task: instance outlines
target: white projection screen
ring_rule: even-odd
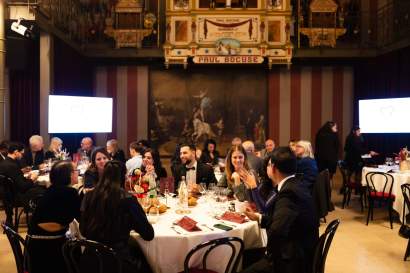
[[[359,100],[359,124],[362,133],[410,133],[410,124],[409,120],[410,116],[410,98],[393,98],[389,99],[379,99]]]
[[[112,98],[90,97],[70,96],[49,95],[48,129],[49,133],[107,133],[112,132],[112,114],[113,102]]]

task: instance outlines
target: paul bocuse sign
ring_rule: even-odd
[[[201,56],[196,56],[192,59],[194,63],[211,64],[226,64],[233,63],[237,64],[240,63],[245,64],[249,64],[262,63],[264,59],[260,56],[244,55],[226,56],[208,55],[205,55]]]
[[[259,16],[232,16],[230,17],[221,15],[221,16],[214,15],[216,16],[198,16],[197,19],[198,43],[210,42],[214,42],[221,38],[233,38],[238,40],[242,42],[250,42],[254,43],[259,41]]]

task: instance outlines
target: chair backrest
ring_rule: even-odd
[[[221,246],[229,246],[232,251],[225,270],[224,272],[226,273],[230,272],[235,273],[237,269],[238,264],[243,252],[244,247],[244,243],[240,238],[236,237],[226,237],[212,240],[200,244],[193,248],[187,255],[185,259],[184,266],[184,272],[189,273],[189,263],[192,256],[197,252],[207,247],[207,249],[203,255],[202,260],[202,265],[204,270],[207,269],[206,265],[207,259],[210,253],[217,248]],[[234,242],[237,242],[239,245],[239,249],[236,247]]]
[[[111,248],[101,243],[89,240],[68,240],[63,246],[63,254],[65,262],[70,273],[79,273],[84,272],[84,264],[87,264],[89,266],[93,265],[92,271],[96,273],[108,273],[106,272],[115,273],[122,273],[122,265],[120,260],[115,251]],[[91,264],[91,261],[96,261],[96,264],[94,263]],[[86,259],[88,262],[83,263]]]
[[[2,223],[1,225],[7,237],[13,252],[16,264],[17,270],[18,273],[23,273],[25,272],[24,268],[24,256],[23,252],[25,243],[25,240],[14,230],[7,224],[6,223]]]
[[[369,195],[372,192],[383,192],[389,194],[386,196],[382,196],[385,198],[391,198],[394,181],[394,177],[390,174],[381,172],[368,172],[365,177],[368,191]],[[377,177],[381,177],[382,181],[380,185],[383,187],[376,187],[375,184],[375,178]]]
[[[14,181],[9,177],[5,175],[1,174],[0,175],[0,188],[2,188],[3,192],[2,197],[2,201],[5,209],[6,215],[6,222],[8,225],[12,225],[13,221],[12,222],[13,216],[13,210],[15,202],[15,193],[13,185]]]
[[[325,268],[325,264],[328,252],[332,241],[339,224],[341,220],[337,219],[330,222],[325,231],[320,237],[315,249],[314,257],[313,262],[313,268],[312,273],[324,273]]]
[[[410,184],[402,184],[401,187],[402,192],[404,200],[403,212],[403,216],[402,223],[405,223],[405,220],[404,222],[406,215],[405,211],[407,206],[407,210],[410,210]]]

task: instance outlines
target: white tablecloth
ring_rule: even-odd
[[[393,204],[393,208],[400,216],[400,221],[402,220],[403,214],[404,199],[402,194],[401,187],[402,184],[410,183],[410,172],[408,171],[401,172],[397,171],[388,173],[393,176],[394,180],[393,188],[391,193],[395,195],[395,200]],[[376,168],[364,167],[362,171],[362,185],[366,187],[366,181],[365,177],[368,172],[384,172],[387,170],[383,168]],[[376,189],[381,191],[385,181],[383,177],[379,176],[374,176],[374,182]],[[407,208],[405,214],[409,214]]]
[[[200,224],[205,224],[210,227],[217,223],[222,222],[212,217],[211,213],[213,209],[211,204],[199,203],[195,208],[191,208],[191,212],[188,216],[198,222],[197,226],[203,231],[187,232],[178,226],[178,231],[183,231],[183,234],[177,234],[171,227],[173,222],[183,217],[183,215],[176,214],[174,209],[170,209],[164,214],[160,215],[158,223],[154,224],[155,236],[152,241],[145,241],[136,234],[132,234],[136,238],[153,270],[156,273],[174,273],[183,271],[184,260],[189,251],[194,247],[203,242],[218,238],[234,236],[240,238],[244,241],[245,249],[257,248],[266,246],[266,236],[261,236],[265,232],[259,228],[257,222],[251,221],[241,224],[237,224],[225,221],[223,221],[235,227],[229,231],[224,231],[216,228],[212,231]],[[210,255],[207,266],[208,268],[222,273],[225,268],[227,260],[231,251],[227,251],[228,247],[220,247],[214,254]],[[191,266],[199,265],[201,261],[200,257],[194,256],[191,260]]]

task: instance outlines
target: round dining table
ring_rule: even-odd
[[[403,218],[403,214],[407,215],[409,212],[407,208],[406,211],[403,210],[404,206],[404,200],[403,195],[401,189],[401,184],[410,184],[410,171],[399,171],[398,166],[387,166],[381,165],[376,168],[374,167],[364,167],[362,171],[362,185],[366,187],[366,174],[370,172],[383,172],[388,173],[393,176],[394,180],[392,189],[392,193],[395,197],[393,204],[393,208],[400,216],[400,222]],[[384,184],[384,180],[382,176],[374,176],[374,185],[378,191],[382,191]]]
[[[177,200],[174,198],[168,198],[168,210],[156,218],[157,222],[153,224],[155,235],[153,240],[149,241],[145,241],[136,233],[130,233],[136,239],[151,267],[154,273],[175,273],[184,271],[184,263],[186,256],[190,250],[199,244],[213,239],[225,237],[237,237],[243,240],[245,249],[260,248],[266,246],[266,232],[260,228],[256,221],[248,221],[241,224],[218,219],[217,215],[220,215],[228,206],[219,202],[203,198],[203,200],[199,199],[197,206],[189,208],[189,213],[183,214],[177,213],[178,209]],[[207,258],[207,268],[219,272],[225,272],[225,268],[231,252],[229,247],[223,246],[218,248]],[[179,220],[186,215],[197,222],[198,231],[187,231],[181,227],[175,224]],[[190,267],[196,267],[202,265],[202,259],[201,255],[194,255],[191,260]],[[231,227],[231,230],[225,231],[214,227],[215,224],[221,224]]]

